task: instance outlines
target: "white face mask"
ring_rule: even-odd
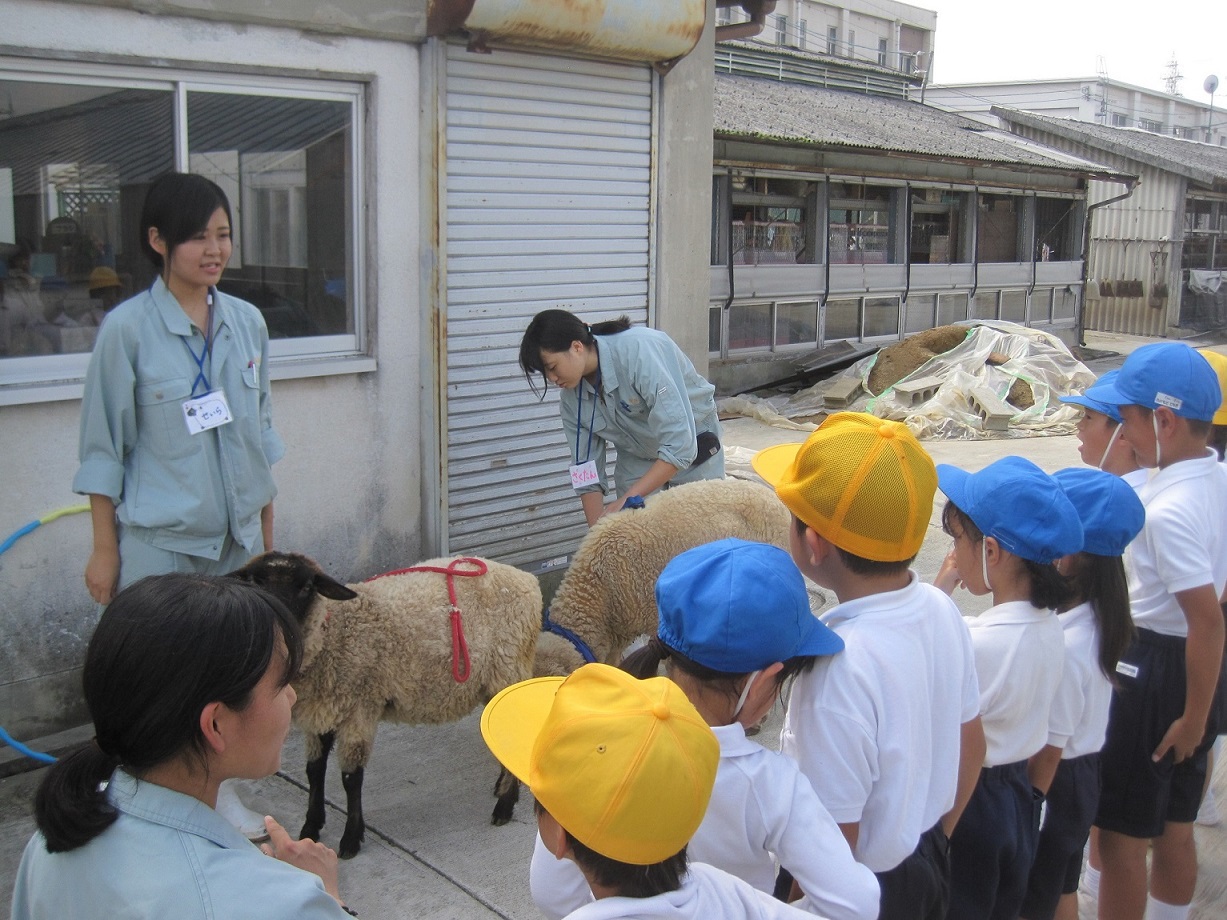
[[[1098,464],[1098,469],[1102,470],[1110,452],[1114,446],[1121,432],[1123,426],[1123,422],[1118,422]]]
[[[731,717],[730,724],[737,721],[737,717],[742,710],[747,700],[751,688],[754,682],[761,672],[760,670],[754,670],[748,677],[741,693]]]
[[[1155,466],[1158,467],[1161,465],[1161,449],[1159,439],[1159,435],[1156,412],[1152,410],[1152,427],[1154,432],[1155,442]]]

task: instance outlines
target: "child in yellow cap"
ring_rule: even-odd
[[[839,603],[820,618],[844,640],[844,652],[821,660],[796,681],[787,711],[781,750],[793,756],[846,836],[857,859],[878,874],[882,920],[944,920],[949,892],[948,836],[974,785],[985,747],[979,717],[979,690],[968,629],[948,595],[922,582],[909,568],[923,541],[933,509],[936,480],[935,465],[906,426],[857,412],[832,414],[802,445],[780,445],[758,453],[753,464],[793,514],[791,553],[802,573],[835,593]]]
[[[535,793],[539,835],[555,858],[575,861],[596,899],[568,915],[575,920],[609,920],[626,917],[665,920],[739,918],[798,920],[811,916],[774,899],[733,876],[701,863],[688,865],[686,847],[707,810],[719,758],[719,746],[711,730],[678,686],[665,678],[639,680],[616,668],[597,663],[583,666],[567,678],[540,678],[515,684],[496,695],[483,711],[480,731],[496,758]]]

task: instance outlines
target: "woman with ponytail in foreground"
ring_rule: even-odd
[[[258,588],[220,577],[174,574],[147,577],[122,590],[104,611],[86,652],[82,685],[96,734],[89,744],[49,768],[34,799],[38,831],[26,847],[16,879],[12,905],[13,920],[95,916],[132,916],[189,918],[259,916],[268,920],[320,920],[347,916],[337,888],[336,854],[311,840],[295,841],[271,818],[265,818],[271,839],[258,849],[214,810],[219,783],[230,778],[261,778],[277,771],[295,697],[290,683],[301,662],[302,640],[295,620],[279,602]]]

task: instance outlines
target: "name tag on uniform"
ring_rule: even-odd
[[[1130,678],[1135,678],[1138,676],[1139,670],[1137,666],[1122,661],[1118,661],[1116,668],[1116,672]]]
[[[569,471],[573,488],[577,490],[588,486],[600,484],[600,478],[597,469],[595,460],[590,460],[584,463],[570,466]]]
[[[185,401],[182,406],[188,431],[193,435],[228,424],[233,420],[224,391],[216,390],[202,396]]]

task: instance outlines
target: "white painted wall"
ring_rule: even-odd
[[[274,421],[287,445],[287,456],[274,468],[278,485],[276,541],[280,548],[308,552],[343,579],[361,577],[418,560],[421,523],[420,499],[423,377],[428,359],[419,332],[418,47],[407,43],[303,33],[294,29],[231,25],[63,3],[0,0],[5,47],[34,49],[44,59],[120,62],[145,67],[151,57],[234,73],[237,82],[248,68],[302,78],[325,72],[368,83],[365,168],[366,290],[377,372],[282,380],[273,383]],[[50,712],[70,723],[79,715],[77,663],[97,616],[81,576],[91,543],[87,515],[77,515],[42,526],[0,557],[0,723],[16,735],[30,737],[47,730]],[[69,490],[76,467],[77,400],[0,407],[0,538],[52,510],[81,500]]]
[[[925,91],[925,102],[966,114],[991,123],[996,122],[987,113],[993,104],[1049,116],[1071,118],[1087,122],[1114,125],[1122,117],[1127,127],[1140,127],[1139,121],[1143,119],[1163,125],[1162,133],[1171,135],[1175,126],[1183,137],[1188,130],[1196,131],[1195,140],[1205,141],[1204,130],[1211,115],[1208,104],[1191,98],[1173,96],[1156,90],[1089,77],[1050,80],[997,83],[931,85]],[[1227,145],[1227,125],[1221,117],[1222,107],[1217,105],[1211,143]]]

